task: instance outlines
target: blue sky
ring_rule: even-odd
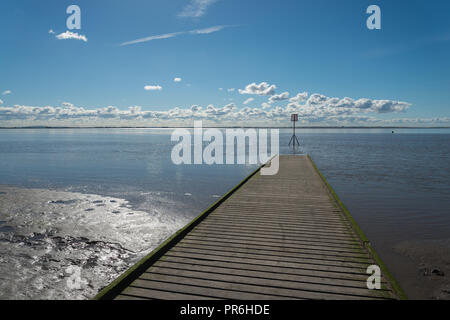
[[[5,0],[0,2],[0,125],[66,124],[77,125],[99,124],[176,125],[198,119],[220,124],[282,124],[290,113],[298,112],[305,125],[450,125],[450,1],[442,1],[283,0],[275,1],[253,0],[113,0],[59,1]],[[367,7],[374,4],[381,8],[381,30],[370,30],[366,27]],[[81,30],[68,30],[66,8],[73,3],[81,8]],[[129,43],[146,37],[147,41]]]

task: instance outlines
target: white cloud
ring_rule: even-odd
[[[223,91],[223,88],[218,88],[219,91]]]
[[[190,0],[190,3],[184,7],[182,11],[177,15],[181,17],[186,17],[197,18],[203,16],[206,12],[209,6],[218,0]]]
[[[56,38],[59,40],[66,40],[70,39],[81,40],[85,42],[89,41],[85,35],[80,35],[80,34],[69,31],[66,31],[66,32],[56,35]]]
[[[269,84],[265,82],[261,82],[260,84],[253,83],[246,86],[245,89],[239,89],[239,93],[242,94],[246,94],[265,95],[274,95],[275,93],[276,85],[269,85]]]
[[[302,105],[297,98],[295,99],[286,106],[286,109],[290,111],[299,113],[299,115],[306,117],[310,117],[318,119],[330,119],[334,117],[339,117],[371,113],[380,114],[385,113],[402,112],[406,111],[410,106],[410,104],[402,101],[384,100],[374,100],[363,98],[356,100],[348,97],[342,98],[331,98],[321,94],[316,94],[311,95]]]
[[[293,103],[299,103],[305,101],[308,97],[308,93],[306,92],[300,92],[302,93],[298,93],[295,97],[293,97],[288,100]]]
[[[326,97],[325,95],[319,94],[315,93],[317,94],[312,94],[307,101],[307,104],[310,105],[319,105],[323,104],[329,100],[331,98]],[[346,99],[345,97],[344,99]]]
[[[235,88],[230,88],[226,90],[229,92],[234,92],[235,90]]]
[[[269,102],[272,103],[279,101],[287,100],[289,97],[289,92],[285,92],[278,95],[274,95],[269,98]]]
[[[151,41],[155,40],[166,39],[171,38],[184,33],[185,32],[174,32],[176,33],[171,33],[159,35],[151,36],[134,40],[122,43],[120,46],[125,46],[129,45],[134,44]]]
[[[0,98],[0,105],[4,104],[3,103],[3,102]]]
[[[4,95],[8,95],[12,93],[12,91],[10,90],[6,90],[1,94]]]
[[[112,106],[88,109],[75,106],[67,101],[59,107],[48,106],[38,107],[26,106],[0,107],[0,121],[2,125],[9,124],[15,121],[29,121],[27,122],[16,122],[16,126],[24,123],[52,125],[66,124],[71,125],[81,123],[88,125],[103,125],[107,124],[116,125],[142,125],[159,124],[167,126],[176,124],[191,125],[193,120],[202,120],[212,125],[216,124],[225,125],[287,125],[291,113],[298,113],[304,124],[345,125],[419,125],[450,124],[450,118],[418,119],[401,119],[385,120],[375,117],[379,114],[404,112],[410,107],[409,103],[399,101],[343,98],[332,98],[318,94],[314,94],[302,104],[290,102],[285,106],[274,106],[264,102],[259,108],[244,107],[239,109],[232,103],[219,107],[212,105],[204,107],[196,105],[186,108],[178,107],[162,111],[144,111],[140,106],[132,106],[125,110]],[[148,86],[159,90],[159,86]]]
[[[47,32],[50,34],[55,34],[54,30],[52,29],[51,29]]]
[[[251,102],[255,100],[254,98],[249,98],[242,103],[245,105],[246,105]]]
[[[304,91],[289,99],[289,93],[285,92],[277,95],[272,94],[277,86],[264,82],[250,84],[243,90],[239,90],[240,94],[270,95],[269,103],[265,102],[259,107],[252,108],[247,106],[256,99],[251,97],[243,102],[245,106],[239,109],[232,103],[219,107],[212,105],[204,107],[196,105],[186,108],[178,107],[162,111],[145,111],[139,106],[131,106],[126,110],[122,110],[114,106],[86,109],[82,107],[78,107],[69,102],[63,102],[60,107],[48,106],[38,107],[17,105],[13,107],[7,106],[0,106],[0,124],[4,125],[12,123],[19,125],[29,124],[60,125],[86,124],[93,125],[139,125],[160,124],[165,126],[176,125],[191,125],[193,120],[202,120],[212,125],[216,124],[225,125],[285,125],[289,120],[290,113],[298,113],[303,124],[340,125],[433,125],[437,124],[450,125],[450,118],[416,119],[407,119],[403,118],[388,120],[384,117],[377,118],[381,114],[406,112],[411,106],[408,102],[389,100],[376,100],[364,98],[355,99],[347,97],[342,98],[330,97],[317,93],[309,95]],[[159,91],[163,89],[161,85],[147,85],[143,88],[148,91]],[[283,105],[274,105],[275,100]]]
[[[201,110],[203,108],[201,107],[196,105],[192,105],[194,106],[191,106],[190,110],[193,112],[196,112]]]
[[[162,89],[163,88],[159,85],[147,85],[143,88],[147,91],[161,91]]]
[[[272,107],[271,105],[265,102],[261,104],[262,109],[268,109]]]
[[[179,77],[175,77],[177,78],[174,78],[174,82],[181,82],[182,80],[183,79]]]
[[[220,25],[222,26],[215,26],[207,28],[194,30],[188,32],[188,33],[193,34],[208,34],[220,31],[225,28],[231,26]]]
[[[72,103],[68,102],[63,102],[62,105],[63,107],[71,109],[69,108],[75,108],[75,107]]]
[[[208,34],[212,33],[217,32],[231,26],[232,25],[220,25],[202,29],[198,29],[187,31],[176,32],[158,35],[155,35],[134,40],[121,43],[120,46],[125,46],[140,43],[156,40],[167,39],[187,34],[195,35]]]

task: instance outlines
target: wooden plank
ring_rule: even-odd
[[[365,296],[349,295],[334,293],[327,291],[314,291],[304,286],[294,289],[287,287],[275,287],[271,286],[268,280],[265,285],[260,283],[254,278],[252,284],[243,283],[241,278],[236,277],[236,281],[229,281],[216,279],[212,280],[200,277],[181,275],[173,275],[152,272],[145,273],[131,285],[134,286],[144,287],[148,286],[151,288],[157,283],[185,285],[188,292],[194,292],[198,287],[206,295],[212,295],[219,289],[223,290],[230,297],[236,297],[236,294],[247,294],[258,295],[262,294],[274,297],[279,297],[285,299],[359,299],[380,298],[369,295]],[[370,293],[367,289],[366,293]]]
[[[197,281],[186,279],[180,283],[181,278],[167,277],[158,277],[154,275],[155,280],[143,280],[141,277],[133,282],[124,292],[126,294],[131,294],[146,297],[155,297],[155,290],[159,291],[159,299],[165,299],[169,300],[180,299],[204,299],[208,300],[213,299],[230,299],[261,300],[272,300],[297,299],[280,295],[274,295],[250,291],[250,292],[239,290],[243,288],[228,288],[226,289],[214,286],[216,284],[206,283],[201,281]],[[172,296],[176,294],[176,299]]]
[[[218,267],[207,267],[199,268],[194,270],[185,266],[182,268],[174,268],[163,264],[159,264],[151,268],[143,275],[142,279],[152,279],[153,274],[199,279],[223,282],[233,284],[235,283],[255,286],[272,287],[274,292],[280,292],[277,288],[283,288],[296,291],[301,292],[302,296],[306,296],[310,293],[315,294],[319,292],[323,292],[328,294],[347,295],[353,298],[353,296],[362,297],[372,297],[372,294],[368,295],[368,291],[366,287],[359,287],[339,285],[332,281],[313,281],[310,279],[300,279],[297,277],[289,276],[284,279],[270,277],[256,273],[242,272],[232,271]]]
[[[257,219],[265,221],[283,221],[287,223],[292,222],[298,223],[309,222],[321,222],[326,223],[331,225],[335,225],[342,226],[342,217],[330,218],[329,216],[325,218],[313,217],[303,215],[297,211],[298,212],[293,212],[289,215],[280,213],[275,216],[269,213],[265,213],[261,210],[259,210],[255,213],[238,211],[227,210],[225,214],[227,218],[233,219],[237,218],[244,219]],[[222,210],[218,211],[210,215],[211,219],[218,216],[223,216]]]
[[[255,275],[265,278],[268,278],[284,280],[303,281],[322,283],[330,283],[334,285],[346,286],[366,289],[366,284],[360,279],[352,277],[342,277],[338,274],[333,276],[323,274],[319,275],[316,273],[312,274],[301,270],[285,268],[281,268],[265,265],[256,265],[236,263],[225,261],[203,260],[190,258],[186,258],[174,256],[167,256],[162,260],[158,261],[154,266],[162,266],[176,268],[185,268],[188,270],[204,270],[208,272],[213,272],[210,270],[222,271],[231,274],[238,273],[236,274]]]
[[[176,287],[170,287],[162,285],[155,285],[149,288],[136,287],[132,285],[127,288],[124,291],[120,296],[123,297],[127,297],[127,300],[134,300],[143,299],[147,300],[151,299],[164,300],[189,300],[193,299],[198,300],[216,300],[219,298],[216,298],[204,295],[196,295],[191,292],[185,293],[184,292],[172,291],[170,290],[180,290]]]
[[[367,258],[367,253],[361,250],[348,249],[342,248],[333,248],[317,245],[301,244],[294,246],[283,244],[278,245],[273,243],[261,241],[259,244],[258,241],[239,239],[217,239],[208,236],[199,238],[189,237],[185,237],[179,244],[194,244],[221,247],[235,247],[239,248],[243,247],[247,248],[251,248],[268,252],[298,253],[311,252],[319,252],[322,254],[332,256],[340,256],[360,258]]]
[[[308,269],[312,269],[330,272],[335,272],[364,275],[364,279],[368,279],[365,273],[365,268],[357,267],[358,266],[351,267],[347,266],[343,267],[324,263],[321,264],[317,263],[311,263],[308,259],[304,259],[299,257],[294,258],[256,254],[252,253],[248,253],[236,252],[232,250],[223,251],[213,250],[205,250],[196,248],[177,246],[177,248],[172,249],[169,254],[183,253],[188,254],[194,257],[204,257],[210,259],[214,259],[215,257],[224,258],[228,258],[232,261],[241,262],[247,260],[251,260],[256,263],[263,264],[267,264],[291,267],[291,268]]]
[[[262,249],[260,250],[256,250],[252,248],[244,247],[225,247],[194,245],[180,245],[173,249],[174,251],[178,250],[186,252],[188,250],[194,249],[201,252],[211,254],[214,252],[218,254],[226,254],[230,253],[243,254],[251,254],[255,256],[262,256],[268,259],[275,259],[292,258],[296,261],[302,261],[306,263],[311,263],[312,259],[317,264],[351,266],[357,266],[360,268],[367,268],[368,264],[372,261],[368,259],[352,259],[326,255],[322,255],[318,253],[288,253],[279,251],[271,252]]]
[[[148,297],[148,298],[140,296],[135,296],[129,295],[121,294],[114,298],[114,300],[151,300],[155,298]],[[156,294],[155,295],[156,297]]]
[[[249,237],[286,240],[299,241],[303,241],[304,239],[308,239],[312,242],[317,242],[344,245],[360,246],[359,242],[355,239],[348,238],[339,238],[323,236],[317,235],[313,237],[313,235],[304,232],[295,234],[273,233],[275,232],[267,233],[268,232],[253,231],[247,230],[244,234],[241,230],[232,228],[228,228],[224,230],[223,228],[218,228],[211,227],[207,228],[203,226],[199,226],[195,229],[197,234],[212,234],[210,235],[219,234],[237,236],[241,235]]]
[[[233,230],[238,231],[242,233],[253,232],[258,232],[264,234],[293,236],[300,235],[308,235],[314,237],[331,240],[335,239],[340,240],[348,240],[352,238],[352,234],[335,234],[335,235],[327,233],[317,233],[312,230],[307,231],[306,229],[298,230],[297,232],[289,230],[275,229],[261,228],[250,226],[225,226],[217,224],[202,224],[196,228],[204,230],[210,228],[216,230]],[[354,238],[355,244],[357,240]]]
[[[307,231],[306,227],[300,227],[296,230],[292,230],[291,228],[287,228],[280,224],[279,227],[273,228],[266,228],[262,225],[257,225],[249,222],[247,223],[241,223],[235,226],[234,224],[218,222],[214,223],[213,219],[207,222],[205,221],[202,227],[215,226],[225,226],[224,230],[227,230],[235,228],[238,229],[243,227],[246,228],[254,227],[255,231],[260,230],[264,230],[264,232],[277,232],[283,231],[284,236],[287,233],[292,233],[295,235],[301,235],[306,229]],[[335,230],[330,228],[328,232],[321,231],[320,229],[316,229],[312,227],[308,228],[308,232],[314,232],[320,235],[328,235],[332,234],[339,235],[344,235],[348,234],[351,230]]]
[[[211,232],[207,233],[197,230],[197,231],[186,236],[187,237],[199,237],[208,236],[219,239],[244,239],[260,241],[269,241],[273,244],[288,244],[293,245],[305,243],[314,244],[319,244],[326,245],[330,248],[346,248],[350,249],[359,248],[354,242],[349,242],[348,244],[344,242],[338,243],[339,242],[333,243],[322,240],[317,240],[306,237],[287,238],[261,235],[255,235],[238,233],[222,232]]]
[[[350,239],[346,236],[349,231],[346,232],[337,230],[328,232],[321,231],[317,229],[311,228],[308,231],[305,226],[305,228],[301,228],[299,227],[297,231],[290,228],[284,228],[283,226],[277,227],[271,227],[269,228],[262,226],[248,223],[244,225],[243,224],[235,225],[226,224],[218,223],[205,222],[200,228],[204,227],[205,228],[210,227],[221,228],[226,231],[227,230],[239,230],[246,229],[249,231],[259,231],[265,234],[274,234],[293,235],[293,236],[305,234],[309,234],[314,233],[319,236],[328,236],[328,238],[334,238],[333,235],[339,235],[340,238]],[[245,232],[240,232],[245,234]]]
[[[245,269],[272,270],[275,272],[287,274],[298,274],[303,276],[320,277],[334,279],[341,279],[363,283],[364,286],[367,278],[366,274],[358,273],[353,273],[346,269],[346,272],[342,272],[335,270],[321,270],[317,268],[309,266],[303,267],[293,263],[253,259],[248,259],[235,257],[195,254],[188,254],[184,252],[171,252],[160,261],[170,261],[173,259],[183,259],[191,261],[194,261],[199,264],[229,265],[230,264],[235,267],[238,266]]]
[[[341,224],[335,223],[332,224],[330,223],[319,222],[315,220],[305,222],[303,221],[288,221],[281,219],[271,219],[251,218],[247,216],[240,218],[226,216],[228,217],[211,217],[205,220],[205,222],[212,223],[225,223],[229,225],[237,224],[241,224],[259,226],[275,226],[279,225],[286,231],[286,224],[292,229],[297,230],[301,228],[306,228],[310,230],[318,231],[331,232],[348,232],[349,228]],[[232,221],[229,221],[231,217]]]

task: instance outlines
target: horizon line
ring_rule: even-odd
[[[166,129],[189,128],[194,128],[194,126],[88,126],[84,127],[80,126],[23,126],[1,127],[0,125],[0,129]],[[309,126],[297,127],[296,125],[296,129],[450,129],[450,126],[380,126]],[[204,126],[201,128],[217,128],[221,129],[234,128],[250,128],[273,129],[292,129],[292,126]]]

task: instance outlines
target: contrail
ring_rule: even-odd
[[[220,26],[215,26],[201,29],[197,29],[188,31],[177,32],[164,34],[160,35],[155,35],[138,39],[126,42],[120,44],[120,46],[125,46],[139,43],[151,41],[156,40],[172,38],[180,35],[189,34],[195,35],[196,34],[208,34],[220,31],[226,28],[231,27],[233,26],[231,25],[218,25]]]

